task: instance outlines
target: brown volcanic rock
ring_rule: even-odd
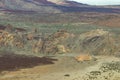
[[[21,49],[24,45],[24,39],[23,38],[20,30],[24,30],[27,31],[25,29],[21,28],[16,28],[9,24],[5,25],[1,25],[0,28],[0,44],[1,48],[3,46],[18,47],[20,48],[21,46]],[[23,32],[22,31],[22,33],[23,33]]]
[[[65,42],[70,36],[70,35],[67,31],[63,30],[59,30],[59,31],[51,35],[44,39],[40,39],[39,41],[34,44],[33,49],[34,52],[49,53],[54,53],[52,54],[59,53],[65,53],[69,51],[68,47],[67,49],[66,46],[62,43]]]
[[[11,46],[11,47],[15,46],[21,48],[24,46],[24,42],[22,38],[20,38],[20,36],[14,34],[8,33],[10,32],[3,31],[0,35],[0,46]]]
[[[114,35],[110,33],[109,32],[102,29],[92,30],[88,32],[77,35],[72,34],[68,32],[65,30],[59,30],[56,32],[52,34],[48,35],[39,35],[36,33],[36,29],[31,33],[26,32],[26,29],[19,28],[15,28],[10,25],[8,25],[8,30],[5,29],[1,27],[0,34],[0,46],[9,46],[13,48],[15,47],[22,48],[27,47],[27,49],[31,49],[32,47],[32,51],[36,53],[57,54],[55,53],[69,53],[67,52],[76,53],[88,53],[98,55],[108,55],[115,54],[118,50],[118,46],[116,44],[116,38],[114,38]],[[15,33],[16,29],[21,30]],[[25,34],[22,32],[25,31]],[[37,38],[37,39],[35,38],[36,36]]]
[[[79,36],[79,40],[81,45],[81,51],[91,53],[89,54],[102,55],[111,55],[115,54],[118,50],[117,46],[115,41],[116,41],[113,35],[114,34],[112,34],[107,31],[105,31],[101,29],[96,29],[98,30],[93,30],[82,34]]]
[[[84,33],[83,33],[79,35],[73,36],[73,34],[67,33],[69,32],[63,30],[59,30],[59,31],[53,34],[52,34],[46,38],[41,39],[35,43],[32,50],[34,51],[32,52],[41,53],[51,54],[62,53],[66,53],[70,52],[77,53],[88,53],[94,55],[111,55],[115,54],[118,50],[118,48],[116,44],[116,41],[113,34],[112,34],[107,31],[105,31],[101,29],[96,29],[98,30],[94,30]]]

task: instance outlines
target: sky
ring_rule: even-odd
[[[72,0],[70,1],[75,1],[88,4],[93,5],[120,5],[120,0]]]

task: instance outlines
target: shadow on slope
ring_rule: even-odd
[[[40,58],[41,57],[30,56],[20,55],[12,53],[8,53],[10,52],[3,54],[2,55],[1,57],[0,55],[0,72],[5,71],[11,71],[18,70],[24,68],[31,68],[35,66],[37,66],[40,65],[38,66],[43,65],[54,64],[53,60],[54,61],[57,61],[57,59],[53,59],[44,57]]]

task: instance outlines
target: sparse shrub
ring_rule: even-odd
[[[110,63],[103,63],[101,67],[100,68],[101,71],[104,72],[111,71],[115,71],[119,73],[120,73],[120,62],[112,62]]]

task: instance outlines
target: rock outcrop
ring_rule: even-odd
[[[53,34],[52,34],[46,38],[43,38],[39,40],[39,41],[34,44],[33,48],[34,52],[50,53],[54,53],[52,54],[59,53],[64,53],[69,52],[69,50],[63,43],[70,37],[70,33],[68,33],[68,32],[63,30],[59,30],[59,31]]]
[[[50,54],[67,53],[86,53],[94,55],[112,55],[119,52],[119,46],[117,45],[116,38],[115,39],[114,34],[111,33],[102,29],[92,30],[91,31],[80,34],[74,34],[67,32],[69,31],[63,30],[59,30],[56,32],[52,34],[52,33],[48,35],[40,35],[40,32],[36,32],[36,30],[35,30],[31,32],[26,30],[27,29],[19,28],[15,28],[11,25],[7,25],[7,28],[6,26],[2,26],[0,32],[0,46],[9,46],[13,48],[15,47],[22,48],[26,47],[26,49],[29,49],[35,53]]]
[[[107,31],[105,31],[102,29],[96,29],[98,30],[94,30],[81,34],[79,37],[80,45],[82,46],[80,46],[82,51],[87,52],[91,53],[89,54],[94,54],[99,55],[97,54],[101,55],[99,54],[104,55],[109,55],[114,54],[117,49],[114,35]]]

